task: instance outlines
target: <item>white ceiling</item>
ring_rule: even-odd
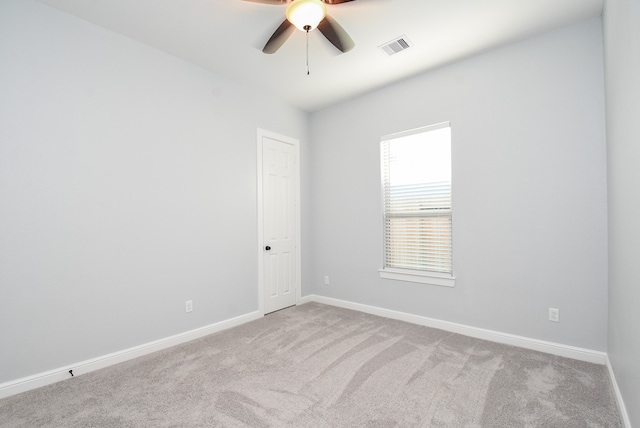
[[[317,31],[312,31],[309,38],[311,75],[306,75],[305,34],[297,30],[277,53],[270,55],[262,54],[261,48],[284,18],[286,5],[268,5],[239,0],[39,0],[44,3],[193,63],[220,75],[276,96],[290,104],[311,112],[399,80],[488,49],[600,15],[604,0],[359,0],[327,7],[327,11],[350,35],[355,42],[355,49],[342,55]],[[414,44],[410,49],[391,56],[385,54],[377,47],[403,34]]]

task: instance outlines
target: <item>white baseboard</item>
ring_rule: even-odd
[[[606,364],[607,353],[534,339],[516,335],[455,323],[397,311],[316,295],[308,295],[301,298],[301,303],[315,302],[354,310],[384,317],[452,332],[489,341],[511,345],[569,358],[603,365]]]
[[[180,344],[261,318],[263,314],[257,311],[206,326],[158,340],[81,362],[45,372],[0,384],[0,398],[6,397],[70,378],[69,370],[73,370],[73,375],[79,375],[103,368],[164,349]]]
[[[613,387],[616,400],[621,417],[623,424],[625,428],[631,428],[631,424],[622,395],[616,380],[615,374],[612,367],[608,355],[606,358],[606,364]]]
[[[344,308],[448,331],[482,339],[589,362],[607,365],[621,415],[626,428],[631,428],[629,418],[608,357],[606,353],[549,342],[464,325],[377,307],[316,295],[307,295],[300,298],[300,304],[315,302]],[[69,370],[73,370],[75,376],[103,368],[180,344],[261,318],[263,314],[257,311],[186,332],[74,364],[0,384],[0,398],[6,397],[70,378]]]

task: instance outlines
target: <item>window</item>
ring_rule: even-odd
[[[452,251],[451,163],[451,136],[449,122],[383,137],[381,143],[381,157],[384,239],[384,265],[380,272],[380,277],[440,285],[453,286]]]

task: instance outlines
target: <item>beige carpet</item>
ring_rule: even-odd
[[[0,427],[410,427],[621,427],[606,367],[499,344],[338,308],[311,303],[277,312],[259,320],[176,347],[32,391],[0,400]]]

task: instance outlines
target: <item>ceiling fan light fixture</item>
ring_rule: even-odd
[[[324,18],[326,15],[326,7],[323,1],[319,0],[295,0],[286,8],[286,17],[292,24],[302,31],[309,31],[315,29]]]

